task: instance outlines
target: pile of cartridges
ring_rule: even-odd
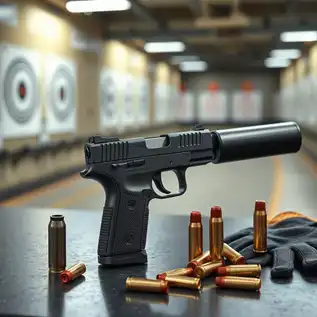
[[[201,280],[210,277],[215,277],[215,283],[217,287],[255,291],[259,291],[261,286],[261,266],[254,264],[246,264],[244,257],[226,243],[224,241],[222,210],[218,205],[211,208],[209,226],[209,250],[203,250],[203,229],[201,213],[196,211],[191,213],[188,233],[189,241],[188,249],[189,255],[189,260],[185,267],[175,269],[158,274],[155,279],[151,279],[128,277],[126,281],[126,289],[132,291],[168,293],[169,287],[178,287],[198,290],[202,289]],[[254,218],[253,249],[255,253],[265,253],[267,250],[267,222],[266,203],[263,201],[256,201],[255,205]]]

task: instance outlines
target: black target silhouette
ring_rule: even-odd
[[[34,115],[36,111],[38,103],[37,79],[33,69],[29,62],[22,58],[18,59],[12,60],[9,65],[4,76],[4,85],[3,85],[5,105],[10,116],[16,123],[23,124],[27,123]]]
[[[101,91],[102,109],[104,114],[109,118],[113,117],[114,113],[115,93],[115,83],[113,79],[113,78],[107,76],[103,82],[102,85]]]
[[[58,67],[53,76],[50,87],[51,104],[54,115],[57,119],[61,122],[65,121],[74,111],[75,93],[75,81],[72,75],[68,69],[63,66]]]

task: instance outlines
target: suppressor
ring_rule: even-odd
[[[74,280],[85,273],[86,272],[86,268],[85,264],[81,263],[79,263],[72,266],[68,269],[62,272],[60,275],[62,283],[66,284]]]
[[[221,287],[222,288],[229,288],[245,290],[253,290],[258,291],[261,287],[261,279],[257,278],[244,277],[228,276],[217,276],[215,280],[217,286]]]
[[[223,246],[223,256],[229,260],[232,264],[244,264],[245,262],[245,258],[239,253],[228,245],[229,244],[224,243]]]
[[[195,273],[197,277],[201,278],[201,279],[209,276],[217,271],[217,269],[224,265],[223,262],[209,262],[195,268]]]
[[[210,239],[210,246],[209,244],[210,251],[210,255],[211,261],[222,261],[223,245],[224,236],[223,229],[222,211],[221,207],[217,206],[215,206],[211,208],[210,217],[210,233],[209,231]]]
[[[244,127],[214,131],[210,132],[213,140],[215,155],[212,161],[215,164],[270,156],[292,153],[296,153],[300,150],[302,142],[302,138],[299,126],[294,122],[285,122],[287,123],[282,123]]]
[[[256,201],[255,206],[253,220],[253,249],[255,253],[263,253],[267,252],[267,218],[266,205],[265,201]]]
[[[193,268],[189,268],[191,267],[187,268],[180,268],[168,271],[161,273],[160,273],[155,277],[158,279],[163,279],[167,276],[172,276],[170,275],[177,276],[192,276],[194,272]]]
[[[210,251],[206,251],[201,255],[189,262],[187,266],[189,268],[191,268],[196,269],[194,268],[203,264],[211,261],[210,255]]]
[[[132,277],[128,277],[126,280],[126,289],[132,291],[148,292],[155,293],[162,293],[167,294],[168,292],[168,282],[164,280],[157,280],[141,278]]]
[[[189,240],[189,262],[195,258],[201,255],[203,251],[203,228],[201,214],[199,211],[192,211],[190,217],[190,221],[188,230]]]
[[[200,278],[191,277],[179,276],[167,276],[163,279],[168,283],[169,286],[174,287],[185,288],[199,290],[201,289],[201,282]]]
[[[221,276],[232,276],[251,277],[255,277],[259,278],[261,275],[261,265],[253,264],[247,265],[249,264],[244,264],[246,265],[231,265],[217,268],[217,274]]]
[[[49,270],[50,273],[60,273],[64,271],[66,266],[66,225],[64,220],[64,216],[60,215],[51,215],[48,227],[48,252],[49,256],[48,260]]]

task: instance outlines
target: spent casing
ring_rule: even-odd
[[[151,279],[132,277],[128,277],[126,280],[126,289],[130,291],[150,292],[155,293],[162,293],[167,294],[168,292],[168,282],[164,280],[156,279],[157,280]]]
[[[60,274],[61,282],[65,284],[70,282],[74,280],[85,273],[86,271],[86,267],[84,263],[77,263],[64,271]]]
[[[201,255],[203,251],[203,228],[201,216],[201,213],[197,211],[193,211],[195,212],[191,212],[190,219],[190,221],[188,229],[188,244],[189,248],[188,255],[188,260],[189,262],[195,258]]]
[[[60,215],[51,215],[48,227],[48,264],[50,273],[60,273],[64,271],[66,267],[66,225],[64,220],[64,216]]]
[[[253,220],[253,227],[254,231],[253,236],[253,249],[255,253],[263,253],[267,252],[267,218],[266,205],[265,201],[256,201],[255,206]]]
[[[186,267],[195,269],[195,267],[199,266],[207,262],[210,262],[211,260],[210,255],[210,251],[207,251],[205,252],[199,256],[195,258],[186,265],[188,266]]]
[[[221,207],[217,206],[215,206],[211,208],[210,217],[210,229],[209,233],[210,239],[209,247],[210,251],[210,255],[211,261],[222,261],[223,245],[224,236],[223,229],[222,211]]]
[[[231,265],[217,268],[217,274],[221,276],[232,276],[251,277],[260,277],[261,275],[261,265],[253,264],[247,265],[249,264],[244,264],[246,265]]]
[[[257,278],[246,277],[228,276],[217,276],[215,280],[217,286],[221,287],[222,288],[228,288],[246,290],[251,290],[258,291],[261,287],[261,279]]]
[[[226,258],[233,264],[243,264],[245,263],[245,259],[244,256],[243,256],[227,244],[225,242],[223,245],[223,251],[222,255]]]
[[[217,271],[217,269],[224,265],[223,262],[209,262],[195,268],[195,275],[201,279],[209,276]]]
[[[158,279],[163,279],[167,276],[175,275],[178,276],[192,276],[194,272],[193,268],[189,267],[190,268],[180,268],[168,271],[161,273],[160,273],[155,277]]]

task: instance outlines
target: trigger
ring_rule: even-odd
[[[162,183],[161,173],[157,173],[159,174],[154,175],[153,180],[155,184],[158,189],[159,190],[163,193],[166,194],[170,194],[171,192],[165,188],[163,182]]]

